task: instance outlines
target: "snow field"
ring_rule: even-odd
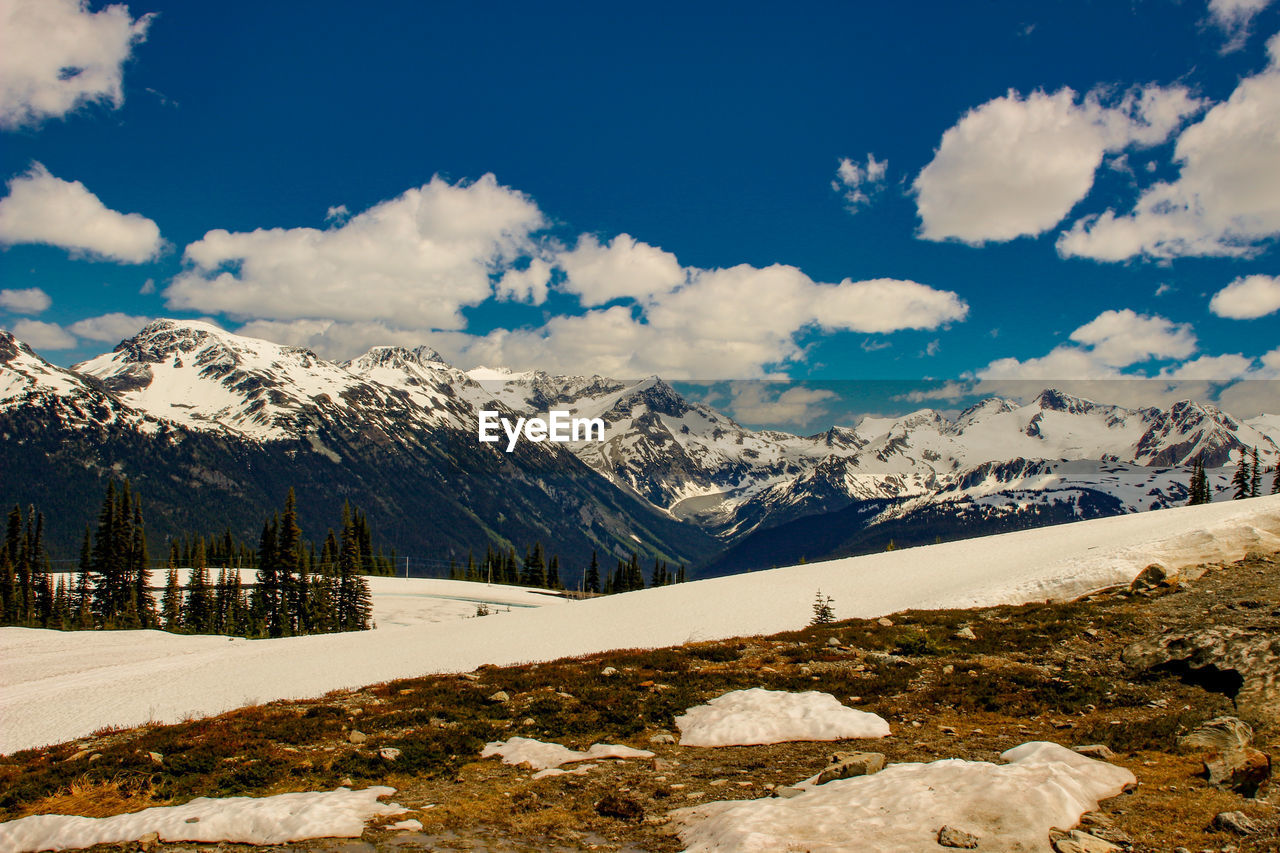
[[[179,806],[149,808],[142,811],[103,818],[56,815],[35,815],[0,824],[0,850],[15,852],[85,848],[97,844],[129,842],[155,832],[163,842],[228,842],[267,845],[325,837],[360,837],[368,820],[374,817],[403,814],[408,809],[378,802],[378,798],[395,794],[395,788],[376,786],[357,791],[339,788],[331,792],[289,793],[266,797],[199,798]]]
[[[1129,581],[1148,563],[1159,562],[1171,569],[1206,561],[1239,559],[1249,549],[1280,550],[1280,495],[1157,511],[701,581],[480,618],[352,633],[253,641],[169,635],[161,632],[63,632],[13,628],[0,629],[0,754],[75,739],[106,726],[130,726],[208,716],[242,706],[282,699],[315,697],[336,690],[425,674],[470,671],[483,664],[510,665],[627,648],[654,648],[704,640],[775,633],[807,625],[816,591],[833,596],[836,618],[874,617],[909,608],[975,607],[1074,596],[1102,586]]]
[[[980,849],[989,853],[1050,853],[1048,834],[1051,827],[1074,827],[1082,815],[1137,780],[1129,770],[1081,756],[1058,744],[1033,741],[1002,753],[1007,765],[949,759],[926,763],[894,764],[873,775],[835,781],[809,788],[796,797],[712,802],[672,812],[687,853],[765,853],[784,850],[835,853],[860,849],[880,853],[910,853],[938,849],[937,834],[947,824],[980,837]]]

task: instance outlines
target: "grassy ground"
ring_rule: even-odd
[[[392,833],[372,826],[361,844],[319,841],[296,846],[313,849],[680,850],[665,824],[667,811],[699,801],[761,797],[821,770],[834,745],[821,743],[711,749],[649,743],[687,708],[734,689],[820,690],[889,719],[895,733],[888,739],[839,746],[884,752],[892,762],[963,758],[995,761],[1001,751],[1030,740],[1108,745],[1141,782],[1135,791],[1104,803],[1100,811],[1137,851],[1203,850],[1280,851],[1278,797],[1251,800],[1207,786],[1196,758],[1177,752],[1176,739],[1202,721],[1224,714],[1242,715],[1229,698],[1166,673],[1130,673],[1118,658],[1124,645],[1171,628],[1214,622],[1280,626],[1280,560],[1255,556],[1232,565],[1215,565],[1188,586],[1143,595],[1111,594],[1083,602],[895,614],[887,620],[853,620],[784,634],[653,650],[631,650],[519,667],[484,667],[472,673],[404,680],[302,702],[280,702],[180,724],[106,733],[59,746],[0,757],[0,818],[39,813],[111,814],[201,797],[389,784],[425,827],[421,833]],[[519,734],[582,749],[595,742],[625,743],[657,752],[653,761],[605,761],[586,773],[532,781],[530,771],[477,758],[485,742]],[[1264,835],[1241,838],[1208,829],[1214,813],[1239,809],[1272,827]],[[1280,729],[1275,719],[1253,718],[1259,749],[1280,757]],[[378,755],[385,746],[402,751],[393,762]],[[488,699],[499,689],[511,697],[504,703]],[[966,626],[975,639],[955,637]],[[352,744],[353,730],[368,738]]]

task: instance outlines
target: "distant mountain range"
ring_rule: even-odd
[[[893,419],[871,417],[812,436],[748,429],[714,408],[688,400],[660,378],[625,380],[491,369],[458,370],[429,348],[378,347],[347,363],[328,362],[308,350],[239,336],[198,321],[157,320],[110,352],[66,370],[52,365],[8,333],[0,332],[0,420],[5,472],[0,498],[7,503],[35,501],[50,513],[52,540],[71,553],[110,476],[129,476],[146,499],[154,538],[192,530],[214,532],[226,526],[249,538],[294,485],[308,535],[321,536],[345,498],[363,506],[384,539],[426,567],[499,542],[522,548],[538,539],[578,565],[597,552],[696,564],[706,573],[723,573],[924,541],[1185,503],[1188,464],[1200,457],[1216,486],[1225,491],[1231,458],[1254,446],[1267,466],[1280,457],[1280,418],[1270,414],[1243,421],[1212,406],[1185,400],[1167,408],[1128,409],[1045,390],[1028,404],[989,398],[949,419],[931,408]],[[606,441],[565,444],[520,442],[514,452],[476,440],[477,411],[492,408],[512,418],[560,409],[607,422]]]

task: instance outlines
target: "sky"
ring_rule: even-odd
[[[346,360],[377,344],[431,345],[458,365],[700,380],[779,378],[798,380],[754,401],[803,406],[823,399],[803,383],[884,380],[912,385],[900,402],[952,405],[1007,382],[1143,389],[1144,400],[1196,393],[1243,415],[1280,410],[1280,59],[1280,3],[1263,0],[1167,0],[881,4],[648,3],[641,5],[386,2],[361,11],[339,3],[91,3],[74,0],[0,0],[0,324],[57,364],[70,365],[111,348],[155,317],[207,318],[228,329]]]

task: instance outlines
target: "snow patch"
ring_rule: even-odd
[[[828,782],[792,798],[713,802],[672,812],[687,853],[750,853],[781,850],[804,850],[816,853],[871,849],[880,853],[912,853],[937,849],[937,831],[949,824],[980,837],[980,849],[989,853],[1051,852],[1048,836],[1051,827],[1072,827],[1101,800],[1117,795],[1136,778],[1126,769],[1084,757],[1055,743],[1032,742],[1004,752],[1005,765],[956,759],[892,765],[875,775]]]
[[[559,744],[542,742],[534,739],[519,737],[512,737],[506,741],[488,743],[480,754],[481,758],[500,756],[506,765],[524,765],[532,769],[542,771],[560,767],[565,764],[608,758],[653,758],[653,752],[620,745],[594,744],[584,752],[570,749]]]
[[[266,845],[326,837],[360,837],[369,818],[402,814],[409,810],[395,804],[381,804],[377,799],[396,793],[392,787],[375,786],[357,791],[341,788],[328,792],[289,793],[266,797],[197,798],[181,806],[155,807],[132,813],[103,818],[60,815],[34,815],[0,824],[0,849],[15,852],[86,848],[94,845],[134,841],[155,832],[163,842],[225,842]]]
[[[796,741],[826,741],[857,738],[880,738],[889,736],[890,728],[887,721],[875,714],[846,707],[830,694],[813,691],[798,693],[752,688],[726,693],[704,705],[691,708],[674,720],[681,733],[680,745],[685,746],[708,747],[768,744]]]

